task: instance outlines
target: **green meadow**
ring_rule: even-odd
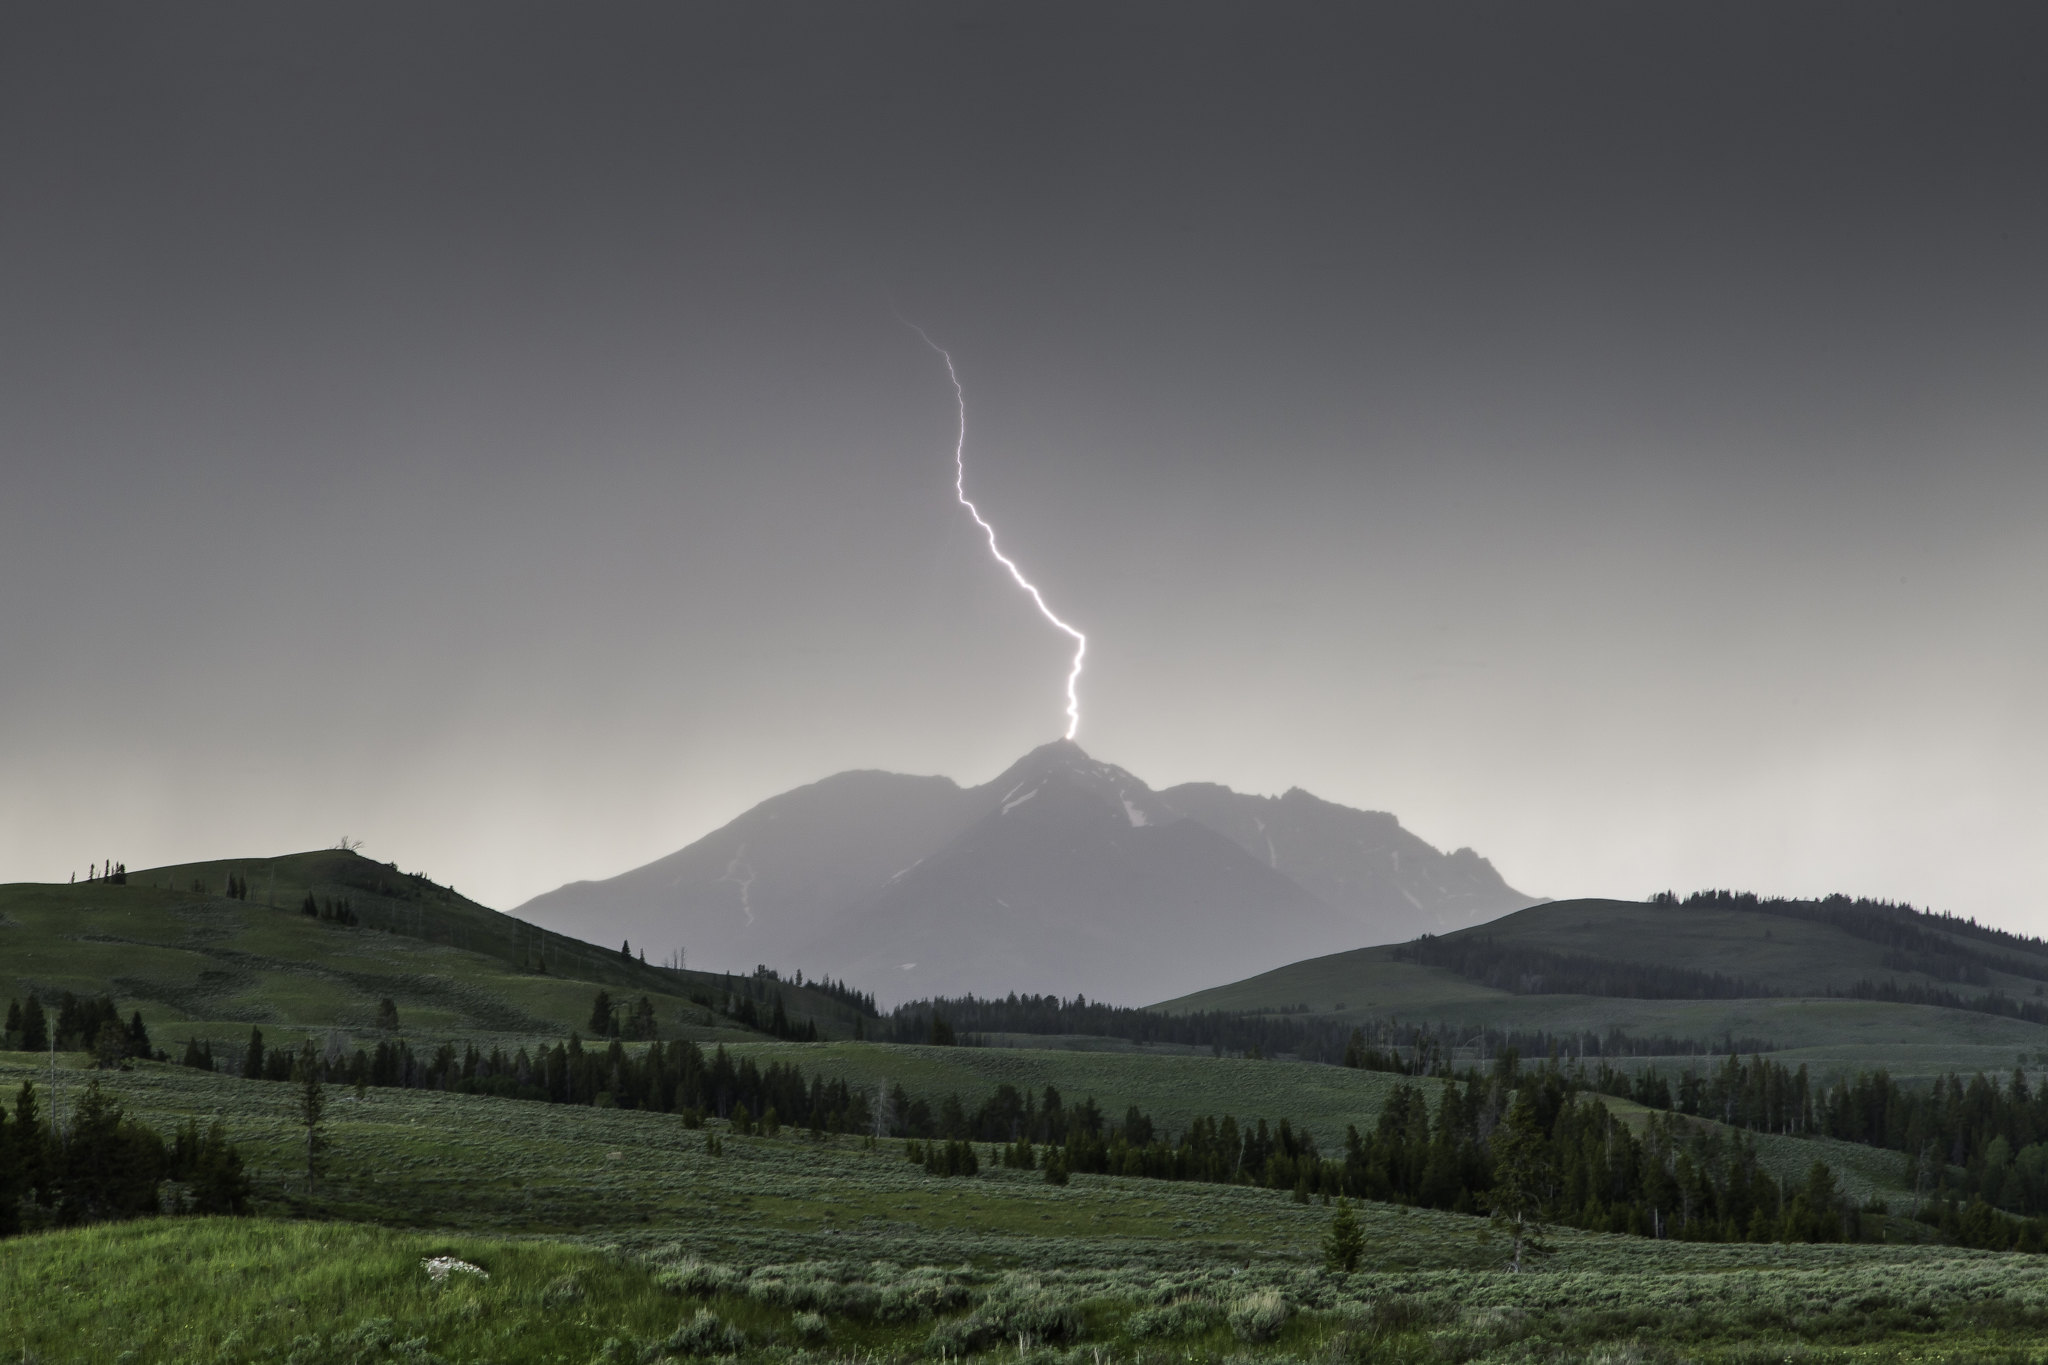
[[[0,1101],[32,1079],[62,1120],[91,1083],[157,1132],[218,1121],[243,1154],[254,1197],[248,1218],[174,1216],[38,1231],[0,1241],[0,1361],[119,1362],[671,1362],[725,1358],[799,1365],[982,1358],[1000,1365],[1226,1362],[2028,1361],[2048,1355],[2048,1258],[1951,1247],[1909,1214],[1916,1195],[1900,1152],[1809,1137],[1745,1134],[1771,1179],[1796,1185],[1818,1158],[1863,1214],[1867,1240],[1853,1243],[1693,1242],[1552,1228],[1527,1271],[1510,1273],[1501,1232],[1483,1216],[1364,1201],[1353,1208],[1364,1250],[1354,1272],[1325,1266],[1336,1206],[1283,1189],[1007,1169],[984,1144],[977,1175],[941,1177],[908,1160],[904,1141],[843,1133],[741,1134],[719,1118],[402,1088],[326,1087],[324,1171],[308,1188],[300,1086],[143,1060],[96,1072],[80,1054],[0,1053]],[[1001,1085],[1095,1101],[1113,1122],[1133,1105],[1171,1132],[1205,1116],[1291,1121],[1333,1155],[1351,1126],[1370,1132],[1398,1085],[1415,1084],[1433,1107],[1445,1081],[1103,1038],[1001,1036],[1002,1046],[950,1047],[859,1042],[846,1000],[786,982],[671,971],[525,925],[395,868],[332,852],[132,873],[129,885],[0,887],[0,996],[110,993],[175,1057],[188,1037],[233,1049],[256,1027],[278,1045],[539,1048],[587,1027],[594,992],[652,1002],[661,1034],[875,1092],[978,1103]],[[2042,1063],[2048,1030],[2018,1018],[1814,994],[1698,1001],[1514,994],[1372,950],[1306,964],[1174,1004],[1172,1008],[1299,1008],[1361,1021],[1399,1017],[1698,1037],[1750,1033],[1782,1044],[1773,1060],[1826,1077],[1885,1066],[1904,1079]],[[1842,948],[1824,932],[1729,913],[1709,927],[1771,944],[1764,969],[1795,983],[1797,960]],[[825,1042],[779,1041],[715,1009],[735,989],[817,1024]],[[1584,905],[1502,928],[1562,951],[1586,935]],[[1625,1099],[1600,1101],[1639,1134],[1652,1113]],[[356,924],[298,913],[308,895],[318,908],[346,901]],[[1668,1071],[1712,1058],[1630,1058]],[[396,1030],[376,1022],[385,997],[400,1011]],[[1640,932],[1652,907],[1614,912]]]
[[[1044,1322],[972,1349],[1001,1356],[1097,1358],[1526,1359],[1605,1351],[1643,1359],[1758,1359],[1766,1344],[1802,1359],[1953,1359],[1961,1343],[1992,1352],[2026,1341],[2048,1320],[2048,1261],[1906,1243],[1814,1246],[1692,1244],[1560,1231],[1539,1270],[1511,1276],[1483,1219],[1378,1204],[1358,1208],[1368,1252],[1360,1272],[1334,1275],[1320,1265],[1332,1209],[1264,1189],[1075,1176],[1067,1186],[987,1165],[971,1180],[929,1176],[890,1139],[737,1136],[716,1121],[695,1129],[674,1116],[414,1091],[335,1096],[329,1171],[307,1196],[290,1086],[147,1064],[100,1078],[134,1115],[162,1124],[186,1114],[220,1118],[245,1146],[262,1218],[166,1219],[28,1235],[0,1245],[0,1334],[22,1358],[81,1361],[682,1359],[702,1351],[668,1343],[708,1311],[737,1336],[711,1343],[770,1358],[933,1358],[982,1332],[976,1314]],[[869,1301],[888,1289],[940,1279],[955,1287],[892,1317]],[[1231,1310],[1271,1295],[1285,1321],[1271,1337],[1231,1326]],[[422,1261],[452,1255],[489,1272],[433,1282]],[[17,1055],[0,1064],[0,1085],[48,1071]],[[59,1068],[57,1102],[73,1101],[90,1073]]]

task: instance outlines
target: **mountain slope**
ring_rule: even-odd
[[[1133,1000],[1210,980],[1233,964],[1282,961],[1310,945],[1348,941],[1353,930],[1348,918],[1200,822],[1179,817],[1138,780],[1064,742],[1038,750],[975,794],[988,807],[980,819],[942,849],[901,874],[811,945],[814,958],[835,963],[853,981],[890,981],[895,994],[1027,991]]]
[[[523,903],[514,913],[577,935],[645,943],[657,957],[682,946],[690,963],[733,970],[792,963],[849,905],[954,838],[981,812],[974,795],[948,779],[851,770],[766,800],[715,832],[672,854],[608,880],[575,882]],[[838,964],[814,958],[805,964],[837,974]]]
[[[1331,905],[1350,912],[1364,937],[1380,941],[1460,928],[1526,907],[1532,899],[1508,886],[1488,861],[1467,847],[1444,854],[1402,827],[1395,815],[1340,806],[1295,787],[1277,798],[1243,794],[1217,784],[1193,783],[1167,789],[1158,794],[1166,806],[1219,832]]]
[[[1200,783],[1161,793],[1065,740],[1037,748],[990,782],[965,789],[947,779],[852,771],[770,799],[677,853],[607,880],[574,883],[525,903],[516,913],[589,939],[629,938],[662,954],[680,943],[694,965],[745,970],[764,962],[817,969],[886,995],[1022,990],[1095,993],[1131,1003],[1242,972],[1244,967],[1468,923],[1530,903],[1469,849],[1442,855],[1387,815],[1350,810],[1297,791],[1266,799]]]

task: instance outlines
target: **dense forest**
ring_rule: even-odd
[[[60,1121],[45,1112],[33,1081],[20,1086],[11,1114],[0,1107],[0,1237],[34,1229],[143,1217],[161,1212],[236,1213],[245,1212],[250,1193],[240,1154],[217,1122],[204,1130],[189,1121],[167,1143],[158,1132],[126,1116],[119,1104],[106,1097],[95,1076]],[[165,1182],[177,1182],[167,1198]]]
[[[822,994],[859,1014],[872,1017],[878,1013],[874,996],[850,986],[842,980],[826,977],[807,978],[799,968],[786,980],[788,984]],[[723,979],[723,990],[728,997],[751,995],[759,1003],[767,1003],[770,991],[786,983],[783,974],[762,964],[749,976],[737,976],[728,972]]]
[[[1759,1038],[1702,1039],[1629,1035],[1618,1028],[1562,1034],[1538,1030],[1473,1029],[1387,1018],[1360,1025],[1352,1020],[1309,1014],[1306,1005],[1269,1012],[1205,1011],[1170,1013],[1072,998],[1012,994],[1004,998],[940,997],[901,1004],[876,1026],[879,1041],[973,1045],[989,1034],[1108,1037],[1143,1043],[1206,1047],[1214,1054],[1289,1059],[1354,1065],[1353,1040],[1364,1029],[1367,1045],[1386,1061],[1369,1069],[1448,1075],[1452,1059],[1461,1047],[1491,1054],[1511,1047],[1528,1056],[1564,1055],[1589,1057],[1716,1055],[1727,1051],[1771,1051],[1775,1044]]]
[[[1506,943],[1485,935],[1449,939],[1427,935],[1391,950],[1396,960],[1445,969],[1492,988],[1518,994],[1567,994],[1648,999],[1711,999],[1764,997],[1778,993],[1758,982],[1715,972],[1566,953]]]
[[[2031,1023],[2048,1024],[2048,1000],[2019,1000],[1994,989],[1982,995],[1966,996],[1951,990],[1909,983],[1903,985],[1893,978],[1880,982],[1865,979],[1854,984],[1847,993],[1850,997],[1897,1003],[1935,1006],[2019,1018]]]
[[[53,1019],[35,992],[25,1002],[10,1000],[0,1032],[0,1048],[37,1053],[49,1049],[67,1052],[94,1052],[104,1065],[135,1057],[157,1057],[139,1011],[134,1011],[125,1025],[111,996],[80,997],[67,990],[57,997]]]
[[[1903,1087],[1882,1070],[1860,1074],[1823,1089],[1812,1085],[1804,1065],[1795,1071],[1761,1056],[1744,1061],[1731,1055],[1715,1071],[1680,1075],[1674,1084],[1653,1069],[1628,1077],[1603,1067],[1591,1087],[1686,1116],[1706,1117],[1738,1129],[1834,1139],[1898,1151],[1905,1156],[1905,1178],[1919,1197],[1976,1197],[1995,1207],[2026,1216],[2048,1215],[2048,1086],[2037,1090],[2017,1068],[2006,1083],[1980,1074],[1967,1080],[1949,1073],[1924,1089]]]
[[[1929,970],[1959,981],[1967,978],[1951,974],[1966,968],[1997,971],[2048,982],[2048,940],[2011,933],[1956,916],[1919,910],[1909,904],[1836,894],[1810,900],[1764,897],[1748,892],[1709,889],[1680,898],[1670,891],[1658,894],[1652,902],[1659,905],[1735,909],[1821,923],[1911,957],[1915,970]],[[1954,935],[1971,938],[2019,953],[1981,953],[1954,942]],[[1944,962],[1931,970],[1928,962]]]

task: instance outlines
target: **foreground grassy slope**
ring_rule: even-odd
[[[654,1000],[665,1032],[747,1037],[746,1030],[719,1027],[690,996],[722,997],[724,977],[667,970],[525,923],[462,898],[449,888],[338,849],[310,853],[149,869],[131,873],[128,883],[0,885],[0,996],[112,993],[126,1009],[139,1007],[154,1035],[244,1038],[250,1025],[367,1029],[383,996],[394,997],[407,1028],[439,1037],[468,1033],[554,1036],[587,1026],[594,989]],[[852,1010],[814,991],[781,985],[787,1010],[798,1019],[815,1018],[826,1033],[850,1031]],[[352,928],[303,916],[298,909],[308,894],[323,904],[346,901],[361,923]],[[247,900],[226,897],[230,877],[247,883]]]
[[[830,1262],[704,1264],[674,1243],[636,1253],[550,1241],[391,1232],[347,1223],[212,1220],[93,1228],[20,1239],[0,1257],[0,1352],[21,1361],[222,1362],[632,1362],[737,1350],[752,1361],[937,1359],[977,1321],[1061,1314],[1063,1347],[998,1335],[979,1358],[1047,1365],[1201,1360],[1346,1361],[1955,1361],[2035,1359],[2048,1329],[2048,1268],[2039,1259],[1908,1248],[1690,1248],[1677,1244],[1570,1246],[1540,1274],[1511,1275],[1497,1270],[1367,1271],[1342,1277],[1292,1267],[1123,1267],[1016,1274],[956,1266],[944,1271]],[[431,1281],[422,1260],[453,1255],[486,1272]],[[1248,1341],[1231,1316],[1264,1303],[1275,1330]],[[877,1313],[869,1304],[914,1304],[921,1295],[934,1309]]]
[[[2028,1001],[2041,996],[2044,983],[2026,975],[1989,970],[1983,984],[1963,986],[1926,971],[1908,970],[1879,943],[1827,925],[1759,911],[1584,900],[1543,904],[1443,938],[1447,944],[1482,938],[1509,947],[1721,975],[1754,982],[1776,994],[1720,999],[1648,999],[1499,989],[1434,966],[1400,960],[1398,945],[1371,947],[1300,962],[1158,1005],[1168,1011],[1296,1009],[1363,1020],[1390,1015],[1469,1028],[1539,1030],[1564,1035],[1621,1029],[1633,1035],[1716,1041],[1729,1036],[1768,1039],[1784,1049],[1805,1049],[1815,1063],[1828,1071],[1900,1049],[1911,1074],[2007,1067],[2048,1047],[2048,1028],[2015,1018],[1964,1010],[1830,996],[1870,980],[1979,994],[1991,989]],[[2048,953],[2003,945],[1992,954],[2048,973]],[[1948,932],[1958,952],[1986,952],[1982,942]]]
[[[2048,1261],[1902,1244],[1832,1246],[1702,1245],[1560,1231],[1539,1274],[1507,1275],[1482,1219],[1374,1204],[1359,1209],[1369,1248],[1362,1274],[1332,1277],[1317,1266],[1330,1211],[1278,1191],[1079,1176],[1063,1188],[1014,1170],[943,1180],[905,1162],[899,1142],[753,1138],[686,1128],[678,1118],[416,1091],[334,1097],[332,1171],[314,1198],[305,1198],[291,1087],[151,1065],[100,1077],[135,1113],[162,1125],[188,1114],[220,1116],[248,1152],[264,1219],[159,1221],[30,1236],[0,1243],[0,1358],[52,1361],[641,1361],[690,1351],[689,1325],[709,1310],[750,1360],[927,1360],[987,1302],[1070,1303],[1080,1339],[1057,1353],[997,1340],[982,1357],[1046,1365],[1198,1359],[1577,1360],[1618,1342],[1632,1360],[1715,1359],[1962,1359],[1958,1352],[2026,1349],[2048,1331]],[[836,1311],[843,1282],[958,1286],[935,1312],[884,1320]],[[1240,1341],[1227,1310],[1267,1292],[1285,1306],[1286,1321],[1270,1341]],[[432,1284],[421,1258],[454,1255],[490,1272]],[[0,1087],[42,1069],[0,1058]],[[86,1073],[61,1074],[62,1103],[73,1101]],[[1157,1309],[1181,1303],[1161,1337]]]

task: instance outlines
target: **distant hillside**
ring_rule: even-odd
[[[340,850],[133,870],[124,883],[0,885],[0,998],[107,993],[179,1036],[244,1037],[249,1026],[374,1028],[378,1002],[387,995],[397,1003],[401,1025],[417,1035],[483,1031],[559,1035],[573,1028],[589,1033],[593,997],[601,986],[626,1003],[648,995],[665,1032],[758,1036],[696,1000],[723,1007],[730,992],[762,1003],[764,1016],[778,995],[794,1020],[815,1021],[829,1037],[849,1034],[856,1011],[845,1001],[788,983],[673,971],[489,910],[426,878]]]
[[[1615,1027],[1636,1034],[1709,1040],[1726,1036],[1769,1039],[1786,1048],[1868,1046],[1902,1061],[1916,1048],[1977,1047],[2010,1066],[2016,1050],[2048,1047],[2048,944],[1905,907],[1849,900],[1787,901],[1712,893],[1683,902],[1563,901],[1540,905],[1455,933],[1313,958],[1163,1002],[1160,1010],[1305,1010],[1320,1015],[1378,1017],[1595,1036]]]
[[[683,946],[694,965],[743,969],[765,961],[817,966],[892,999],[936,993],[1025,990],[1099,994],[1132,1003],[1294,957],[1462,926],[1531,903],[1468,848],[1446,856],[1401,828],[1394,816],[1339,807],[1297,790],[1271,799],[1200,783],[1159,791],[1064,740],[1036,749],[991,782],[965,789],[945,778],[847,772],[773,798],[679,852],[606,881],[574,883],[525,903],[517,913],[587,937]]]

